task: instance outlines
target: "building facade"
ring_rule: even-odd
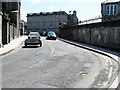
[[[25,31],[25,21],[24,20],[20,20],[20,35],[24,35]]]
[[[55,34],[59,34],[59,25],[62,24],[66,24],[67,26],[68,22],[68,14],[64,11],[60,11],[56,12],[45,12],[35,13],[31,13],[27,14],[27,30],[30,30],[27,32],[35,30],[36,31],[38,31],[41,35],[43,31],[49,32],[47,31],[53,31],[57,33]]]
[[[3,16],[2,11],[2,2],[0,0],[0,49],[2,46],[2,14]]]
[[[105,2],[101,3],[101,11],[102,17],[102,21],[116,20],[120,19],[120,0],[106,0]]]
[[[12,21],[12,24],[13,22],[16,26],[18,30],[19,29],[20,17],[20,13],[21,1],[19,0],[14,0],[17,2],[11,2],[11,0],[7,0],[7,2],[2,2],[3,8],[2,7],[2,12],[10,13],[9,14]]]
[[[68,21],[67,25],[69,26],[73,26],[78,25],[78,23],[77,12],[75,11],[73,11],[73,14],[68,14]]]
[[[4,18],[6,14],[8,19],[9,20],[7,20],[3,18],[1,19],[3,19],[2,26],[2,43],[5,44],[9,43],[11,40],[20,36],[20,31],[19,27],[20,23],[19,25],[20,21],[20,13],[21,1],[19,0],[14,0],[17,2],[11,2],[11,0],[7,0],[7,2],[2,1],[2,8],[3,16]]]

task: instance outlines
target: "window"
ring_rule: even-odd
[[[111,5],[110,8],[110,15],[113,15],[113,5]]]
[[[117,4],[112,5],[114,4],[110,5],[107,5],[106,8],[106,14],[109,15],[116,15],[118,11],[117,8],[118,10]]]
[[[109,14],[109,6],[107,6],[106,13],[108,16]]]
[[[118,13],[118,6],[116,5],[114,5],[114,15]]]

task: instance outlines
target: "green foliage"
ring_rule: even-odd
[[[5,20],[9,22],[10,22],[10,18],[8,13],[3,13],[3,20]]]
[[[3,20],[7,20],[5,21],[12,23],[14,22],[13,18],[13,14],[10,12],[4,12],[3,15]]]

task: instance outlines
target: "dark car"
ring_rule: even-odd
[[[46,39],[52,40],[56,40],[57,38],[57,36],[55,32],[51,31],[50,30],[47,34],[47,38]]]
[[[29,33],[28,37],[29,38],[25,40],[25,46],[30,45],[40,45],[40,48],[42,46],[42,42],[41,37],[39,33],[35,31],[33,31]]]
[[[44,30],[42,35],[45,36],[47,36],[46,30]]]

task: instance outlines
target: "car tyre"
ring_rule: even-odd
[[[42,47],[42,42],[40,40],[40,47]]]
[[[27,47],[27,43],[25,41],[25,47]]]

